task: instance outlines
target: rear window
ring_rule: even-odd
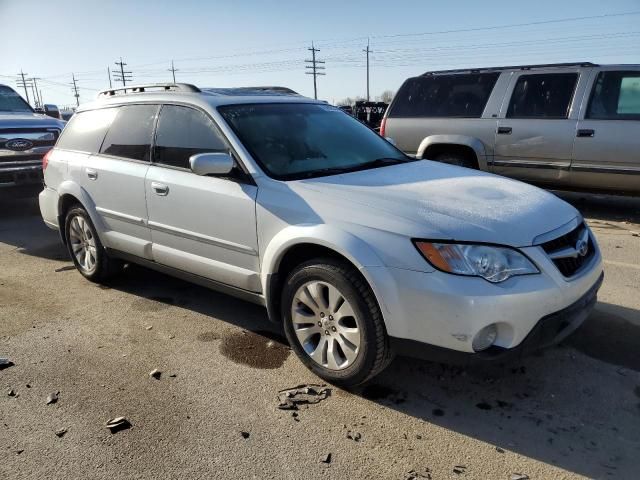
[[[106,133],[117,113],[117,108],[102,109],[82,112],[75,114],[66,125],[56,145],[57,148],[91,153],[98,153]]]
[[[159,107],[155,105],[129,105],[118,108],[118,113],[111,126],[104,140],[100,153],[141,161],[150,161],[151,151],[151,144],[155,120]]]
[[[491,73],[434,75],[412,78],[408,79],[402,86],[396,96],[389,113],[389,117],[459,117],[476,118],[481,116],[498,77],[498,72]]]
[[[507,112],[507,118],[549,118],[562,119],[568,117],[571,102],[578,78],[578,73],[556,73],[552,74],[533,74],[520,76],[514,88]]]
[[[586,118],[595,119],[622,120],[640,120],[640,71],[606,71],[599,73],[594,86]]]

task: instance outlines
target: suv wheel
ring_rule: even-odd
[[[65,234],[68,250],[71,258],[76,267],[85,278],[95,282],[105,280],[118,271],[122,265],[120,261],[110,258],[103,247],[89,216],[84,208],[77,206],[70,209],[66,214],[65,227]]]
[[[441,153],[434,158],[434,160],[443,163],[469,168],[475,169],[477,168],[474,162],[468,158],[460,154],[454,153]]]
[[[389,363],[392,357],[379,306],[369,286],[356,269],[345,263],[331,259],[317,259],[301,265],[292,272],[287,279],[282,293],[282,304],[285,332],[290,344],[303,363],[315,373],[328,381],[341,386],[354,386],[365,382],[382,371]]]

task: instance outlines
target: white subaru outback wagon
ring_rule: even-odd
[[[282,322],[292,349],[309,368],[327,380],[344,386],[363,383],[387,366],[394,352],[452,362],[507,359],[559,341],[578,327],[592,308],[603,277],[601,256],[595,238],[576,209],[547,192],[520,182],[469,169],[409,157],[355,119],[332,106],[297,95],[285,88],[202,89],[186,84],[163,84],[105,90],[95,102],[79,108],[44,161],[45,188],[40,195],[40,210],[47,225],[58,230],[79,272],[91,281],[102,281],[131,261],[264,305],[272,322]]]

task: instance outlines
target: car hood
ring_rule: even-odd
[[[0,128],[57,128],[62,129],[66,123],[64,122],[42,114],[27,112],[10,112],[0,111]]]
[[[558,228],[579,216],[577,210],[554,195],[531,185],[484,172],[424,160],[404,164],[300,181],[292,188],[312,207],[325,211],[330,208],[332,215],[346,221],[363,224],[359,218],[365,218],[370,227],[382,229],[401,218],[412,225],[411,234],[436,239],[493,243],[521,247],[532,245],[535,237]],[[366,215],[357,215],[364,207],[368,211]]]

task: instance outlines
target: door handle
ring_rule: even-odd
[[[85,171],[89,179],[94,180],[96,180],[98,177],[98,172],[95,170],[91,168],[86,168]]]
[[[164,196],[166,196],[169,192],[169,188],[167,185],[155,182],[151,182],[151,186],[157,195]]]
[[[511,134],[512,132],[512,127],[500,126],[497,129],[497,133],[500,134]]]
[[[595,130],[591,129],[579,129],[578,128],[576,137],[594,137],[595,133]]]

